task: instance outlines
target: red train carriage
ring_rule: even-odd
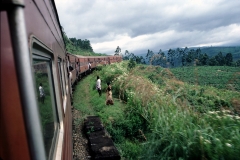
[[[67,56],[68,63],[67,61],[68,66],[67,64],[68,68],[68,71],[72,73],[72,75],[71,84],[74,85],[74,83],[75,83],[79,73],[79,65],[78,61],[79,63],[77,56],[69,53],[68,52],[66,56]]]
[[[25,0],[25,4],[21,1],[3,0],[1,3],[0,21],[1,21],[0,35],[1,39],[0,43],[1,67],[1,96],[0,119],[0,159],[17,160],[26,160],[30,159],[43,160],[45,159],[68,160],[72,159],[72,122],[70,93],[72,93],[71,86],[81,74],[86,74],[89,69],[89,62],[93,70],[98,65],[103,65],[121,61],[121,56],[99,56],[87,57],[75,55],[65,52],[65,47],[55,4],[53,0],[46,1],[38,0]],[[70,65],[72,74],[72,84],[69,78]]]
[[[114,56],[110,56],[112,57],[109,57],[109,64],[110,64],[114,62],[113,57],[114,59]]]
[[[88,68],[89,58],[84,56],[76,55],[77,58],[80,63],[79,64],[79,71],[80,75],[85,74],[88,70]]]
[[[97,65],[95,61],[95,60],[94,56],[91,61],[91,67],[92,69],[96,68]]]
[[[1,96],[0,119],[0,159],[7,160],[25,160],[32,159],[37,160],[52,159],[63,160],[72,159],[72,119],[67,72],[67,68],[65,56],[65,47],[55,5],[53,0],[46,1],[38,0],[31,0],[19,1],[1,0],[0,24],[1,48],[0,52],[1,56],[1,78]]]
[[[73,69],[72,74],[73,72],[74,76],[77,71],[76,77],[73,77],[73,83],[75,83],[77,79],[79,79],[83,76],[91,72],[89,72],[89,62],[91,65],[91,71],[95,69],[98,65],[107,65],[113,63],[120,62],[122,61],[122,57],[120,56],[88,56],[74,55],[70,53],[67,53],[68,58],[69,62],[69,66],[73,66],[75,62],[79,64],[75,66],[77,67]]]
[[[121,62],[122,60],[122,56],[114,56],[115,58],[115,62]]]

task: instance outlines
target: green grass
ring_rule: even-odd
[[[171,70],[175,77],[180,80],[192,84],[201,85],[206,85],[213,86],[220,89],[226,89],[240,91],[240,71],[239,67],[218,66],[204,66],[200,67],[186,67],[172,68]]]
[[[105,67],[101,67],[92,74],[84,79],[77,87],[74,97],[74,107],[84,113],[83,117],[89,115],[99,115],[119,150],[123,159],[238,159],[240,147],[240,119],[239,114],[240,94],[236,89],[232,90],[223,88],[219,89],[215,87],[207,85],[202,85],[198,81],[198,85],[184,82],[176,78],[176,73],[170,70],[152,66],[138,65],[131,70],[127,70],[128,61],[118,64],[114,64]],[[95,87],[96,77],[98,74],[101,78],[103,91],[107,87],[106,83],[110,81],[112,84],[115,106],[105,106],[105,95],[99,97]],[[212,74],[221,70],[221,72],[227,72],[224,68],[217,68],[209,70]],[[191,76],[190,68],[184,68]],[[198,74],[200,74],[202,68],[198,68]],[[210,75],[205,72],[209,71],[204,69],[205,74]],[[233,71],[228,68],[228,72]]]
[[[52,139],[54,135],[55,130],[54,125],[57,121],[58,120],[54,118],[54,112],[57,110],[54,110],[56,106],[53,106],[54,103],[51,102],[54,101],[53,95],[51,93],[51,86],[48,75],[47,73],[41,73],[35,72],[36,88],[37,93],[38,91],[38,97],[36,97],[38,100],[38,105],[40,114],[40,118],[41,122],[43,135],[45,148],[47,155],[49,154],[51,146],[52,146]],[[44,102],[43,104],[40,100],[39,89],[39,84],[42,83],[42,85],[45,95]]]
[[[106,112],[109,113],[113,108],[115,113],[117,108],[118,109],[120,113],[120,108],[124,105],[119,101],[117,97],[113,97],[114,102],[114,106],[109,106],[105,105],[106,98],[106,94],[105,91],[107,87],[107,84],[105,80],[100,77],[102,80],[102,96],[100,97],[95,87],[96,85],[96,78],[97,76],[95,72],[91,75],[86,77],[77,85],[74,93],[73,102],[73,106],[81,112],[84,119],[86,116],[93,115],[99,115],[104,117],[104,114],[102,114]],[[105,117],[106,120],[106,118],[110,118],[109,117]],[[114,114],[111,116],[114,117]],[[113,90],[114,92],[114,87]]]
[[[43,104],[40,100],[40,95],[38,95],[38,105],[39,107],[41,120],[42,128],[45,129],[46,125],[46,124],[51,123],[55,120],[53,118],[52,101],[50,93],[50,87],[48,79],[48,75],[46,74],[39,73],[35,73],[36,85],[36,91],[39,92],[39,84],[42,83],[42,86],[44,90],[45,95],[45,99]]]

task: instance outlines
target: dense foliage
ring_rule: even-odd
[[[66,47],[67,52],[69,52],[73,54],[79,55],[90,56],[96,55],[97,56],[105,55],[107,54],[96,53],[93,51],[90,41],[86,39],[85,40],[73,38],[68,38],[65,32],[64,31],[63,27],[62,29],[63,37]]]
[[[207,53],[209,57],[213,57],[219,53],[222,52],[223,55],[226,55],[228,53],[232,53],[233,59],[235,61],[239,59],[240,59],[240,46],[235,46],[223,47],[225,46],[221,47],[222,46],[216,47],[211,47],[213,46],[209,47],[201,48],[201,52],[203,53]]]
[[[240,47],[227,47],[223,48],[219,47],[214,47],[213,51],[212,52],[212,47],[208,48],[209,49],[203,48],[204,52],[199,48],[195,50],[194,48],[188,49],[190,48],[185,47],[184,49],[180,48],[175,49],[170,49],[166,52],[165,52],[160,49],[158,53],[154,53],[153,51],[149,50],[148,50],[146,55],[145,57],[141,56],[134,55],[134,53],[130,53],[127,49],[124,55],[123,56],[123,60],[132,60],[136,62],[138,64],[148,64],[156,66],[160,66],[166,68],[174,68],[182,66],[230,66],[239,67],[240,65],[240,57],[238,52],[240,52]],[[233,55],[231,52],[225,53],[226,51],[234,51]],[[217,51],[219,51],[218,53],[214,55]],[[221,49],[225,52],[223,52],[219,49]],[[211,53],[206,53],[209,52]]]
[[[135,53],[131,53],[127,50],[126,49],[124,56],[123,55],[123,60],[130,60],[135,62],[139,64],[146,64],[145,59],[141,56],[137,56],[133,54]]]
[[[146,57],[146,58],[150,64],[155,65],[159,65],[163,67],[169,67],[190,66],[203,66],[207,65],[214,66],[239,66],[239,64],[240,60],[238,60],[240,57],[235,57],[235,62],[232,60],[234,59],[232,53],[228,53],[224,54],[220,51],[215,55],[209,56],[209,54],[205,53],[202,52],[200,48],[196,49],[190,49],[186,47],[184,49],[180,48],[175,49],[177,50],[171,49],[169,49],[167,53],[166,53],[161,50],[157,53],[152,52],[154,51],[148,50]]]
[[[240,147],[240,116],[239,118],[240,110],[239,106],[240,94],[237,90],[220,89],[207,85],[190,84],[179,80],[175,78],[176,75],[171,70],[153,66],[137,65],[132,66],[131,61],[126,61],[119,64],[114,64],[105,67],[101,67],[90,76],[86,78],[86,81],[80,86],[76,96],[74,95],[75,101],[74,106],[84,113],[91,115],[94,114],[100,116],[107,130],[116,144],[120,152],[123,159],[222,159],[238,159]],[[115,103],[114,106],[105,106],[105,97],[99,97],[95,87],[96,75],[100,75],[104,92],[106,87],[106,83],[110,81],[112,83],[113,93]],[[85,93],[90,92],[89,97],[79,97]],[[238,73],[237,71],[232,71],[233,67],[226,67],[228,71]],[[218,73],[218,70],[210,69],[212,71]],[[204,69],[199,66],[198,71]],[[185,72],[190,72],[186,68]],[[87,100],[89,104],[84,103]]]

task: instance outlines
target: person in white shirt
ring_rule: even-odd
[[[73,86],[72,77],[73,77],[72,73],[73,67],[71,66],[69,66],[69,83],[70,87],[69,85],[70,91],[70,95],[72,98],[72,84]]]
[[[97,76],[96,88],[98,91],[100,97],[101,95],[101,81],[99,77],[100,76]]]
[[[88,65],[89,73],[91,73],[91,65],[90,61]]]
[[[89,70],[91,70],[91,63],[89,62],[88,66],[89,64]]]
[[[43,104],[44,102],[45,95],[44,90],[42,86],[42,84],[41,82],[39,86],[40,100]]]

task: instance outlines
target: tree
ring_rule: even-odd
[[[73,47],[69,50],[74,53],[74,51],[81,49],[91,51],[89,52],[93,52],[93,49],[92,49],[90,41],[86,39],[84,40],[73,38],[69,38],[70,42],[71,44],[72,42]]]
[[[148,59],[149,64],[152,64],[152,58],[154,54],[153,51],[152,51],[148,49],[148,50],[146,57],[147,61]]]
[[[178,48],[177,48],[175,52],[176,62],[175,66],[177,66],[181,65],[181,61],[182,53],[183,52],[182,49]]]
[[[142,56],[138,57],[140,56],[136,56],[132,53],[129,53],[128,49],[127,51],[126,49],[124,56],[123,55],[123,60],[128,60],[135,61],[135,63],[142,64],[146,64],[145,60]]]
[[[185,60],[187,65],[191,65],[192,61],[193,63],[194,57],[194,51],[195,53],[194,49],[190,49],[192,50],[188,51],[187,55],[186,53],[186,57]]]
[[[115,55],[120,55],[121,51],[121,49],[118,45],[115,52]]]
[[[126,50],[124,55],[123,60],[129,60],[129,56],[130,54],[128,50]]]
[[[215,58],[218,63],[218,65],[222,66],[225,65],[224,55],[223,57],[222,52],[219,52],[215,57]]]
[[[142,64],[146,64],[145,60],[141,55],[140,57],[140,63]]]
[[[169,49],[168,52],[168,56],[167,61],[172,65],[170,66],[174,66],[174,60],[175,54],[175,50]]]
[[[166,57],[164,52],[160,49],[158,53],[158,54],[155,55],[154,62],[155,65],[159,65],[163,67],[166,67]]]
[[[236,66],[239,67],[240,67],[240,59],[236,61]]]
[[[186,46],[182,52],[182,61],[181,59],[182,63],[182,66],[185,66],[186,65],[186,61],[188,50],[188,48]]]
[[[132,59],[131,58],[128,64],[128,68],[131,69],[135,67],[136,66],[136,62]]]
[[[201,49],[199,47],[198,49],[196,49],[195,53],[195,57],[193,58],[198,59],[199,59],[199,58],[201,54]]]
[[[204,54],[200,54],[199,57],[199,65],[207,65],[209,58],[207,54],[205,52]]]
[[[225,63],[227,66],[231,66],[232,62],[233,62],[233,58],[231,53],[227,53],[225,57]]]
[[[209,64],[210,66],[214,66],[218,65],[218,62],[215,57],[213,57],[209,59]]]

